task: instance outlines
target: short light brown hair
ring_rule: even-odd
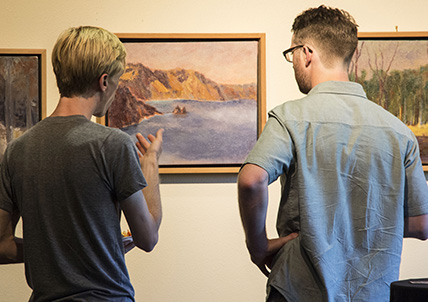
[[[59,37],[53,49],[52,56],[52,63],[60,94],[64,97],[72,97],[77,96],[90,97],[95,93],[97,81],[105,73],[111,76],[122,73],[125,67],[125,63],[126,51],[123,44],[116,35],[104,29],[90,26],[82,26],[70,28],[63,32]]]
[[[313,42],[320,50],[322,62],[326,65],[331,64],[333,60],[342,59],[347,66],[351,61],[358,43],[357,30],[358,25],[355,22],[354,18],[347,12],[336,8],[332,8],[322,5],[317,8],[312,8],[305,11],[295,18],[292,28],[295,43],[303,44],[309,42]]]

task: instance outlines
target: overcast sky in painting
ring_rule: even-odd
[[[203,74],[209,79],[221,84],[248,84],[257,82],[257,63],[258,41],[217,41],[215,42],[190,42],[132,43],[124,43],[128,53],[127,58],[127,63],[141,63],[152,70],[158,69],[163,70],[168,70],[178,68],[197,71]]]
[[[369,61],[373,69],[377,69],[375,68],[386,70],[392,59],[391,66],[389,72],[394,70],[417,69],[420,67],[428,64],[428,41],[424,40],[393,41],[389,40],[385,41],[365,41],[362,50],[362,54],[358,62],[359,75],[364,68],[371,76],[371,71]],[[361,50],[362,43],[363,41],[359,41],[358,49]],[[396,48],[397,52],[394,58],[393,57]]]

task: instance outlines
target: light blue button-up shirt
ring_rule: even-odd
[[[394,116],[376,104],[368,100],[360,84],[352,82],[331,82],[322,83],[313,88],[307,96],[298,100],[286,102],[269,112],[269,119],[261,136],[245,162],[257,165],[268,171],[270,184],[281,176],[282,193],[277,222],[277,229],[280,237],[299,230],[300,236],[284,246],[278,254],[268,282],[284,295],[288,301],[377,301],[389,301],[389,284],[398,279],[402,247],[404,217],[428,213],[428,189],[420,161],[418,143],[411,130]]]

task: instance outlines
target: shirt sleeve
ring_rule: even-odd
[[[121,201],[147,186],[147,183],[142,172],[136,148],[129,135],[122,133],[117,133],[117,132],[110,136],[104,147],[104,153],[109,163],[109,177],[113,191],[117,200]]]
[[[245,161],[244,165],[249,163],[257,165],[266,170],[269,176],[269,185],[273,182],[281,175],[288,172],[288,170],[293,162],[294,150],[293,141],[286,126],[272,110],[269,114],[269,118],[261,135]]]

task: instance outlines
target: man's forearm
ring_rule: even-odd
[[[163,134],[164,130],[160,129],[156,132],[156,136],[148,135],[148,141],[139,133],[136,135],[137,139],[136,145],[142,156],[140,156],[140,162],[142,170],[147,182],[147,187],[142,190],[151,216],[156,224],[157,229],[159,229],[162,217],[162,213],[159,184],[159,168],[158,161],[162,151]]]
[[[238,199],[240,207],[240,213],[246,237],[247,247],[252,257],[262,255],[266,250],[268,241],[267,238],[265,225],[268,201],[267,180],[267,175],[261,168],[251,165],[246,165],[242,170],[238,179]],[[258,178],[254,176],[259,175]]]
[[[22,238],[13,237],[2,240],[0,243],[0,264],[21,263],[24,261],[23,250],[23,242]]]
[[[146,179],[148,185],[142,190],[148,206],[149,211],[153,217],[159,229],[162,217],[162,211],[160,194],[159,183],[159,174],[158,161],[155,154],[147,154],[143,157],[142,166],[142,172]]]
[[[17,211],[10,213],[4,210],[0,209],[0,264],[16,263],[20,263],[24,261],[23,250],[23,242],[22,238],[18,238],[14,236],[17,223],[19,219],[19,212]]]
[[[266,218],[268,202],[268,176],[266,171],[256,165],[247,164],[242,168],[238,178],[238,198],[241,218],[246,236],[246,244],[251,257],[252,262],[256,265],[265,276],[269,276],[269,272],[267,268],[269,260],[269,241],[266,232]]]
[[[267,247],[267,238],[265,225],[266,209],[265,204],[253,204],[251,203],[246,205],[242,205],[249,201],[241,191],[240,195],[241,211],[241,217],[245,233],[247,247],[252,257],[257,257],[265,252]]]
[[[412,238],[416,238],[422,240],[426,240],[428,237],[428,213],[423,215],[410,217],[406,217],[404,221],[404,237]]]

